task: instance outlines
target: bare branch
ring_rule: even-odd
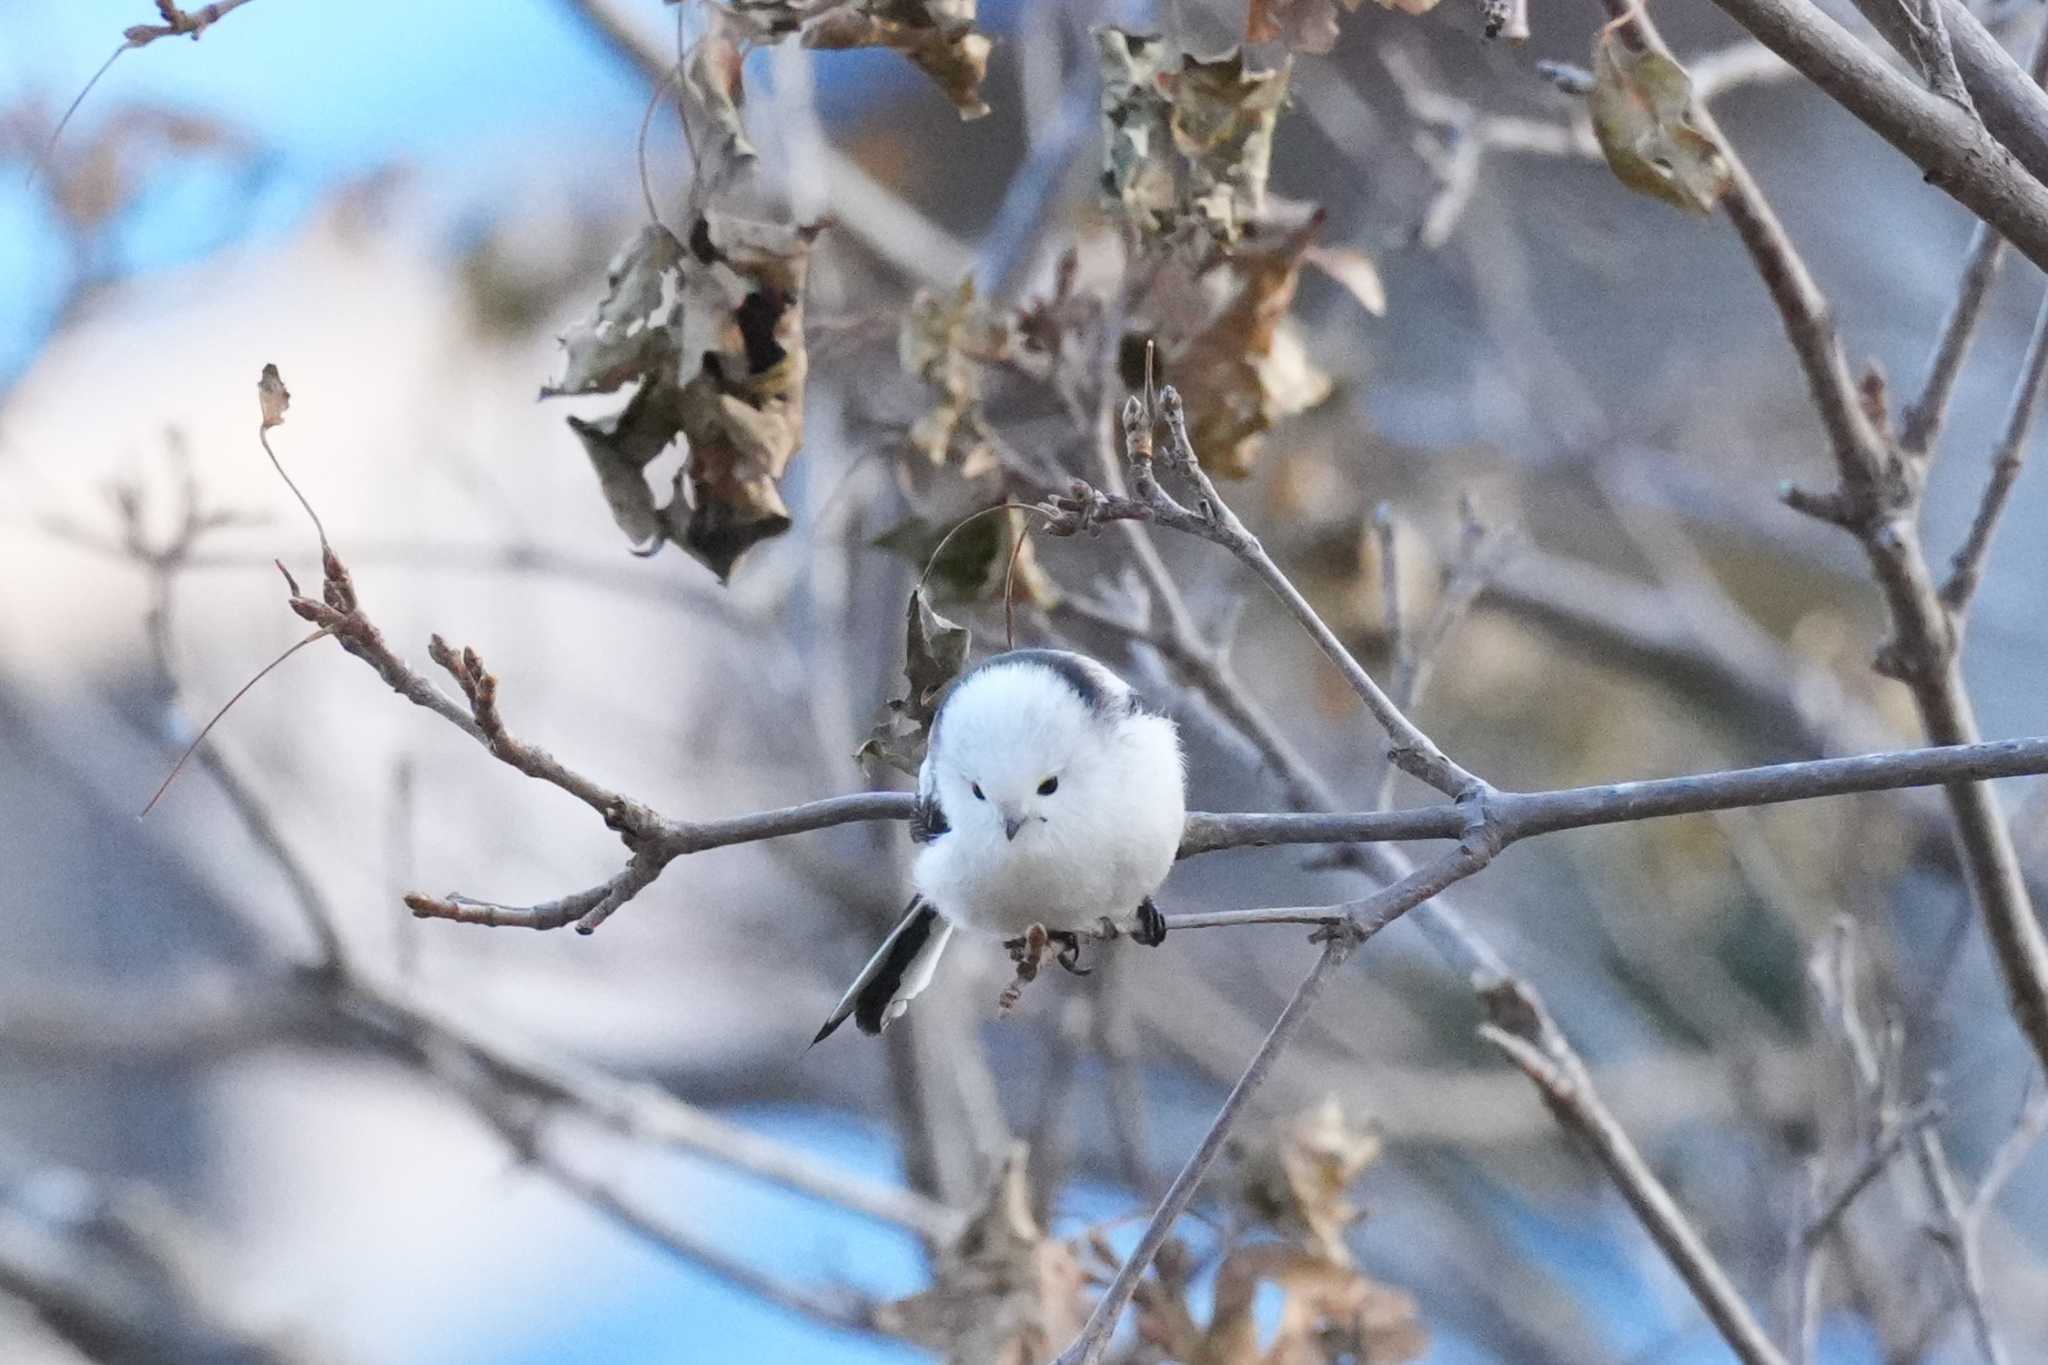
[[[1854,1201],[1922,1130],[1942,1116],[1944,1108],[1939,1100],[1927,1100],[1900,1114],[1886,1116],[1879,1136],[1852,1171],[1831,1194],[1818,1202],[1815,1213],[1798,1236],[1801,1247],[1810,1252],[1826,1240]]]
[[[1927,364],[1920,395],[1902,414],[1899,444],[1907,454],[1922,458],[1931,453],[1941,429],[1957,377],[1966,358],[2003,255],[2005,241],[1989,225],[1981,221],[1974,227],[1966,252],[1955,299],[1941,325]]]
[[[2009,501],[2027,455],[2035,410],[2048,368],[2048,301],[2039,310],[2008,407],[2004,429],[1992,454],[1990,475],[1965,540],[1953,558],[1951,574],[1940,590],[1941,600],[1961,625],[1980,580],[1996,529]]]
[[[1154,476],[1150,426],[1154,416],[1134,397],[1126,407],[1123,422],[1136,499],[1103,494],[1077,483],[1073,497],[1053,500],[1051,530],[1068,535],[1089,525],[1114,521],[1143,520],[1191,534],[1223,547],[1251,569],[1317,643],[1387,733],[1396,765],[1449,796],[1457,796],[1485,785],[1451,760],[1398,708],[1312,608],[1221,497],[1200,464],[1187,434],[1184,405],[1171,385],[1159,393],[1161,414],[1167,425],[1170,445],[1160,462],[1189,479],[1198,491],[1198,508],[1189,510],[1163,491]]]
[[[1916,84],[1878,58],[1818,7],[1789,0],[1714,0],[1732,18],[1913,161],[1928,182],[1945,191],[1991,225],[2033,262],[2048,269],[2048,189],[1972,114]],[[1957,5],[1944,10],[1952,33],[1962,32]],[[1626,12],[1626,0],[1607,0],[1610,13]]]
[[[1921,1130],[1916,1147],[1918,1163],[1934,1209],[1935,1221],[1927,1231],[1950,1262],[1957,1289],[1967,1312],[1979,1354],[1987,1365],[2006,1365],[2010,1359],[1991,1313],[1981,1243],[1981,1210],[1974,1200],[1966,1201],[1938,1131],[1930,1128]]]
[[[1920,70],[1931,92],[1982,120],[1991,133],[2036,177],[2048,177],[2048,98],[1968,7],[1957,0],[1857,0],[1857,7],[1893,48]]]
[[[1593,1089],[1587,1069],[1563,1037],[1538,996],[1521,983],[1509,981],[1484,994],[1491,1020],[1480,1032],[1535,1083],[1558,1120],[1587,1143],[1736,1354],[1748,1365],[1784,1365],[1782,1359],[1701,1237]]]
[[[1961,676],[1954,619],[1936,591],[1918,534],[1919,489],[1906,457],[1872,419],[1875,408],[1851,376],[1826,300],[1752,177],[1704,109],[1698,121],[1727,157],[1733,183],[1724,205],[1779,312],[1829,437],[1840,480],[1839,490],[1822,495],[1789,491],[1788,502],[1854,533],[1886,602],[1893,635],[1879,653],[1878,669],[1909,686],[1929,740],[1942,745],[1973,744],[1981,735]],[[1916,131],[1899,145],[1929,154],[1925,167],[1937,184],[1967,151],[2029,178],[1969,115],[1884,67],[1820,11],[1775,0],[1716,0],[1731,15],[1888,137],[1893,135],[1874,113],[1905,118]],[[1994,951],[2016,1023],[2043,1065],[2048,1067],[2048,946],[2019,867],[2009,828],[1990,789],[1974,781],[1947,787],[1959,855]],[[1662,51],[1662,42],[1646,15],[1627,0],[1605,0],[1631,41]],[[2048,237],[2022,235],[2017,225],[1987,211],[1982,215],[2038,263],[2048,263]],[[1959,119],[1972,123],[1956,144],[1911,141]],[[2029,196],[2048,194],[2048,187],[2032,181]]]
[[[2048,1131],[2048,1092],[2037,1095],[2028,1103],[2014,1129],[1996,1151],[1984,1174],[1968,1209],[1971,1218],[1981,1223],[2011,1178]]]

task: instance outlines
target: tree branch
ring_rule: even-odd
[[[1726,156],[1733,184],[1723,203],[1777,307],[1832,445],[1841,487],[1825,495],[1789,490],[1786,501],[1855,535],[1887,604],[1893,636],[1879,652],[1878,670],[1907,684],[1929,739],[1939,745],[1971,745],[1981,737],[1962,677],[1954,621],[1937,592],[1918,536],[1919,485],[1907,459],[1872,420],[1877,408],[1851,378],[1828,304],[1757,185],[1703,108],[1697,120]],[[1966,120],[1972,126],[1955,141],[1913,143],[1933,160],[1922,163],[1937,183],[1952,170],[1963,176],[2002,166],[2027,177],[1971,116],[1891,72],[1812,6],[1796,8],[1781,0],[1715,0],[1729,13],[1875,127],[1874,109],[1889,118],[1902,110],[1920,132]],[[2014,1019],[2043,1065],[2048,1067],[2048,949],[1995,795],[1979,782],[1964,782],[1947,787],[1959,857],[1997,959]],[[1631,0],[1605,0],[1631,42],[1664,51],[1653,25]],[[2039,264],[2048,265],[2047,239],[2020,235],[2017,225],[1981,214]],[[1844,92],[1890,91],[1876,102]],[[2029,196],[2048,196],[2048,188],[2029,179]],[[1963,170],[1962,158],[1980,157]]]
[[[1360,940],[1351,933],[1340,931],[1326,935],[1321,956],[1290,1000],[1224,1102],[1205,1135],[1159,1203],[1132,1253],[1125,1259],[1074,1342],[1058,1357],[1054,1365],[1097,1365],[1118,1322],[1152,1260],[1191,1201],[1199,1185],[1220,1152],[1239,1111],[1260,1086],[1278,1058],[1299,1031],[1330,973],[1347,959]]]
[[[1485,993],[1491,1021],[1480,1032],[1537,1085],[1554,1116],[1587,1143],[1725,1339],[1746,1365],[1784,1365],[1784,1358],[1772,1344],[1700,1236],[1592,1088],[1590,1076],[1537,995],[1521,983],[1509,981]]]
[[[1928,182],[1945,191],[1996,229],[2034,263],[2048,269],[2048,191],[1971,111],[1918,86],[1878,58],[1818,7],[1789,0],[1714,0],[1729,16],[1913,161]],[[1626,0],[1606,0],[1610,14],[1627,10]]]
[[[1959,631],[1978,586],[1996,529],[2005,511],[2025,461],[2036,408],[2048,367],[2048,301],[2044,301],[2037,316],[2012,394],[2002,435],[1993,451],[1989,477],[1964,543],[1953,557],[1951,574],[1940,590],[1941,601],[1956,620]]]

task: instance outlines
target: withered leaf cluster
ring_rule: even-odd
[[[985,1195],[956,1238],[938,1254],[933,1286],[920,1294],[879,1307],[873,1316],[877,1327],[939,1352],[946,1365],[1042,1365],[1076,1336],[1086,1316],[1085,1278],[1078,1260],[1066,1244],[1048,1238],[1032,1216],[1025,1147],[1019,1143],[1012,1148]]]
[[[980,301],[970,278],[951,291],[919,290],[906,311],[897,336],[901,369],[925,382],[933,404],[908,430],[909,458],[897,462],[897,481],[908,510],[900,521],[875,539],[875,545],[900,553],[918,566],[936,599],[949,602],[989,600],[1009,590],[1015,598],[1044,608],[1055,600],[1055,587],[1034,559],[1025,512],[993,513],[1005,501],[1008,485],[1001,444],[982,409],[983,387],[991,365],[1050,369],[1046,351],[1059,343],[1046,329],[1059,297],[1027,314],[998,310]],[[1071,287],[1071,270],[1060,276]]]
[[[707,30],[680,61],[675,84],[696,168],[682,234],[652,222],[617,255],[595,315],[563,336],[563,371],[542,396],[631,391],[625,407],[607,418],[569,420],[589,456],[615,520],[643,555],[674,542],[726,580],[746,549],[789,528],[790,518],[777,485],[802,442],[806,372],[804,300],[810,248],[819,227],[760,220],[748,182],[758,159],[745,128],[743,65],[748,46],[797,35],[804,46],[823,49],[881,46],[899,50],[937,80],[964,117],[988,112],[980,97],[990,41],[975,29],[976,0],[739,0],[711,10]],[[923,427],[923,438],[943,452],[964,441],[961,460],[972,465],[979,423],[975,372],[949,360],[961,316],[926,319],[935,334],[930,377],[948,397]],[[646,467],[680,439],[688,452],[667,499],[659,501],[647,483]]]
[[[1595,136],[1614,174],[1631,188],[1698,214],[1708,214],[1731,185],[1731,170],[1716,141],[1698,125],[1689,73],[1665,52],[1633,49],[1611,26],[1598,33],[1593,49],[1594,85],[1590,95],[1590,113]]]
[[[753,214],[749,181],[757,156],[744,131],[743,28],[718,12],[679,65],[678,93],[685,130],[696,153],[683,237],[658,222],[647,224],[612,260],[605,294],[591,317],[562,335],[562,374],[541,396],[631,392],[624,409],[600,420],[568,419],[585,448],[616,522],[643,555],[673,542],[726,579],[745,550],[791,525],[777,485],[802,442],[808,361],[804,333],[804,302],[810,250],[820,226],[764,221]],[[679,439],[687,452],[666,499],[658,502],[643,471]]]
[[[1334,1099],[1318,1108],[1277,1122],[1239,1147],[1238,1198],[1254,1225],[1269,1236],[1233,1246],[1217,1266],[1211,1314],[1199,1324],[1188,1305],[1197,1265],[1185,1251],[1169,1244],[1137,1296],[1138,1328],[1142,1340],[1178,1365],[1396,1365],[1419,1358],[1428,1347],[1413,1298],[1360,1272],[1341,1235],[1361,1214],[1348,1200],[1348,1189],[1381,1152],[1378,1137],[1349,1123]],[[1261,1285],[1270,1285],[1283,1295],[1278,1324],[1265,1347],[1254,1311]]]
[[[744,550],[787,529],[791,521],[776,485],[801,443],[807,358],[803,334],[803,300],[809,250],[816,228],[758,222],[706,208],[695,218],[687,245],[659,223],[647,225],[611,264],[607,292],[593,317],[564,334],[564,371],[543,395],[609,393],[631,385],[633,394],[622,412],[601,420],[568,419],[586,449],[617,523],[644,554],[671,540],[725,579]],[[642,471],[679,437],[689,450],[666,504],[657,504]]]
[[[854,755],[858,758],[873,758],[904,773],[914,776],[921,766],[943,691],[964,668],[971,643],[968,629],[936,612],[922,585],[911,596],[907,613],[905,662],[906,694],[885,704],[883,716]]]
[[[1160,382],[1174,383],[1187,398],[1190,435],[1207,468],[1227,477],[1244,477],[1254,469],[1266,435],[1281,419],[1315,408],[1333,392],[1330,376],[1313,360],[1290,316],[1303,265],[1323,226],[1323,216],[1317,211],[1296,226],[1266,225],[1242,239],[1228,255],[1199,260],[1177,257],[1164,261],[1132,310],[1134,325],[1157,344]]]
[[[1313,362],[1289,316],[1304,263],[1323,268],[1373,312],[1385,307],[1376,271],[1362,251],[1320,246],[1321,211],[1271,203],[1267,193],[1273,134],[1287,95],[1290,66],[1255,70],[1236,49],[1210,59],[1173,54],[1159,38],[1107,27],[1095,31],[1104,88],[1101,110],[1106,156],[1102,185],[1108,203],[1130,228],[1138,260],[1124,348],[1126,359],[1142,357],[1149,342],[1166,381],[1176,384],[1189,402],[1191,432],[1206,463],[1220,475],[1243,477],[1255,466],[1264,434],[1281,420],[1315,406],[1331,394],[1331,378]],[[1280,24],[1283,11],[1276,6],[1253,15],[1263,23]]]
[[[910,430],[911,446],[934,466],[952,466],[964,479],[975,480],[994,472],[1000,463],[980,406],[985,368],[1008,357],[1013,341],[1011,321],[1004,315],[980,304],[971,276],[950,293],[919,289],[903,317],[897,342],[902,369],[926,382],[934,392],[934,405]]]
[[[1183,54],[1177,62],[1162,39],[1106,26],[1095,31],[1103,86],[1101,110],[1106,146],[1105,190],[1143,233],[1173,234],[1189,223],[1199,223],[1220,241],[1231,242],[1264,213],[1274,128],[1289,87],[1290,67],[1255,71],[1235,49],[1209,60]]]

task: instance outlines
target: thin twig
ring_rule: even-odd
[[[1799,1240],[1805,1250],[1811,1251],[1825,1241],[1857,1198],[1924,1128],[1941,1117],[1945,1109],[1939,1100],[1927,1100],[1901,1114],[1888,1117],[1880,1135],[1849,1175],[1832,1192],[1818,1202],[1814,1213],[1801,1232]]]
[[[1940,434],[1954,386],[1970,347],[2004,252],[2005,240],[1986,223],[1979,221],[1973,230],[1965,255],[1955,298],[1940,327],[1927,366],[1919,397],[1903,410],[1899,439],[1900,448],[1913,457],[1924,457],[1931,453]]]
[[[1201,1141],[1159,1203],[1138,1242],[1096,1304],[1079,1336],[1057,1359],[1056,1365],[1096,1365],[1147,1268],[1190,1202],[1225,1141],[1241,1109],[1261,1085],[1276,1060],[1299,1031],[1330,973],[1347,959],[1359,942],[1353,935],[1339,931],[1328,936],[1318,960],[1295,993],[1233,1087]]]
[[[1186,508],[1158,485],[1149,453],[1153,415],[1135,396],[1126,406],[1123,423],[1137,498],[1105,495],[1078,484],[1072,498],[1055,500],[1055,508],[1066,515],[1052,529],[1069,533],[1099,521],[1146,520],[1211,541],[1235,555],[1276,596],[1336,667],[1389,737],[1393,763],[1450,797],[1481,788],[1485,784],[1450,759],[1405,716],[1300,593],[1222,498],[1197,459],[1187,432],[1184,406],[1177,391],[1169,385],[1159,393],[1159,415],[1167,425],[1170,446],[1158,462],[1189,479],[1197,491],[1198,508]]]
[[[2027,455],[2035,411],[2048,369],[2048,300],[2044,302],[2037,315],[2010,401],[2002,434],[1991,455],[1990,474],[1964,542],[1953,557],[1951,574],[1940,590],[1941,600],[1960,626],[1978,586],[1996,529],[2008,504]]]
[[[1518,983],[1505,983],[1489,995],[1490,1022],[1480,1032],[1539,1087],[1548,1106],[1561,1122],[1587,1142],[1736,1355],[1748,1365],[1785,1365],[1783,1359],[1705,1243],[1594,1090],[1584,1064],[1568,1046],[1538,996]]]

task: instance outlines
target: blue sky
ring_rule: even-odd
[[[556,0],[438,0],[434,3],[338,7],[295,0],[256,0],[209,29],[199,41],[164,39],[123,55],[95,88],[55,148],[57,162],[87,146],[96,130],[141,103],[163,103],[215,118],[245,132],[259,147],[251,175],[230,176],[219,157],[179,157],[150,179],[139,208],[114,236],[112,256],[125,272],[178,264],[220,244],[287,230],[325,189],[396,161],[418,169],[451,204],[487,205],[537,157],[567,158],[580,174],[607,170],[590,162],[592,146],[615,146],[613,171],[632,176],[633,138],[644,104],[646,87]],[[118,44],[124,27],[156,18],[149,0],[0,0],[0,22],[12,38],[0,48],[0,111],[31,104],[48,127]],[[0,383],[19,370],[48,325],[64,279],[62,236],[43,196],[17,163],[0,176]],[[826,64],[867,82],[902,65],[858,53]],[[658,19],[663,12],[650,2],[637,7]]]

